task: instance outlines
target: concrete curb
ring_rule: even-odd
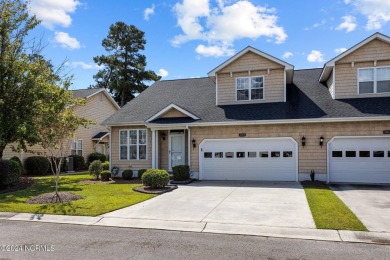
[[[169,221],[149,219],[136,219],[109,217],[68,216],[62,215],[56,215],[25,213],[20,213],[0,212],[0,219],[16,221],[25,221],[82,225],[93,226],[104,226],[129,228],[152,229],[180,231],[189,232],[245,235],[283,238],[313,240],[321,241],[344,242],[382,244],[390,245],[390,233],[384,232],[367,232],[338,230],[327,230],[303,228],[277,227],[249,225],[197,222],[175,221]]]

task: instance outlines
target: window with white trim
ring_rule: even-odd
[[[82,152],[83,148],[82,140],[80,139],[73,139],[71,147],[71,155],[78,155],[82,156]]]
[[[130,130],[119,130],[119,145],[120,149],[119,154],[119,160],[146,160],[147,148],[147,129],[132,129]]]
[[[379,67],[377,68],[362,68],[358,69],[358,82],[359,94],[376,93],[385,93],[390,92],[390,67]]]
[[[263,99],[264,91],[264,77],[262,76],[258,76],[254,77],[242,77],[236,78],[237,101],[248,100],[256,100]]]

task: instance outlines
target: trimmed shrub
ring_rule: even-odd
[[[20,166],[17,161],[11,160],[0,160],[0,187],[1,189],[6,188],[6,187],[15,185],[18,182],[21,175],[21,170]]]
[[[14,156],[9,159],[12,160],[18,163],[21,169],[23,169],[23,164],[21,160],[18,158],[20,157]]]
[[[102,166],[103,170],[109,170],[110,162],[108,161],[106,161],[102,163]]]
[[[133,171],[129,169],[125,170],[122,172],[122,178],[126,180],[131,180],[133,176]]]
[[[24,165],[25,173],[28,175],[38,176],[47,174],[49,170],[50,164],[49,160],[45,157],[41,156],[31,156],[33,157],[29,157],[24,161]]]
[[[104,154],[95,152],[93,153],[91,153],[88,157],[88,162],[90,163],[96,160],[100,160],[102,163],[106,161],[107,161],[106,156]]]
[[[160,188],[164,188],[169,182],[169,175],[167,171],[166,170],[156,169],[148,169],[142,176],[142,182],[144,186],[147,186],[153,189]]]
[[[108,170],[103,170],[100,174],[101,180],[106,181],[108,181],[111,177],[111,172]]]
[[[147,171],[147,169],[139,169],[138,172],[138,178],[141,179],[142,179],[142,177],[143,173]]]
[[[79,155],[72,155],[68,156],[73,158],[73,162],[74,170],[77,171],[83,170],[87,169],[85,162],[85,160],[83,156]]]
[[[175,181],[184,181],[189,179],[190,177],[190,169],[188,165],[179,165],[172,167],[173,175],[174,182]]]
[[[89,167],[89,171],[90,175],[95,176],[97,180],[99,179],[99,175],[100,175],[102,171],[102,167],[101,163],[102,164],[100,160],[96,160],[92,162]]]

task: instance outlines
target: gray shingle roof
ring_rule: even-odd
[[[326,86],[318,82],[322,69],[313,69],[309,70],[295,70],[293,84],[287,86],[287,102],[215,106],[215,83],[214,78],[202,78],[166,81],[158,81],[112,116],[102,123],[107,124],[142,123],[172,103],[201,118],[195,122],[217,122],[263,120],[304,119],[360,117],[390,116],[390,97],[380,97],[351,99],[333,100]],[[169,120],[156,120],[152,123],[175,123],[177,119],[169,121]]]
[[[84,89],[72,90],[73,92],[73,97],[76,98],[85,98],[91,95],[96,93],[97,92],[101,91],[101,88],[94,88],[90,89]]]

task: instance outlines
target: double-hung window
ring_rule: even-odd
[[[236,79],[237,99],[237,101],[246,100],[254,100],[263,99],[264,91],[264,78],[261,76],[257,76],[255,77],[241,77]]]
[[[359,94],[376,93],[383,93],[390,92],[390,67],[379,67],[377,68],[364,68],[358,69],[358,82]]]
[[[130,130],[120,130],[119,144],[120,148],[120,160],[146,160],[147,148],[147,129],[132,129]]]
[[[78,155],[82,156],[82,148],[83,150],[82,140],[78,139],[74,139],[72,142],[71,149],[71,155]]]

